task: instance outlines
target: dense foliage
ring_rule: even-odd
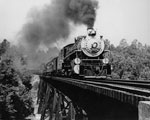
[[[22,120],[24,119],[32,113],[33,113],[32,99],[30,95],[31,86],[30,82],[31,76],[22,72],[18,71],[16,67],[14,65],[13,56],[7,55],[7,50],[8,50],[10,46],[8,41],[6,40],[4,40],[0,45],[0,59],[1,57],[0,64],[0,119],[3,120]]]
[[[121,43],[117,46],[116,47],[107,40],[107,44],[109,44],[109,49],[111,50],[112,60],[111,60],[113,68],[112,77],[115,78],[125,79],[130,80],[130,79],[135,80],[150,80],[150,46],[145,45],[144,47],[140,42],[139,43],[136,39],[132,41],[133,42],[129,45],[126,40],[127,39],[123,39],[119,42]]]

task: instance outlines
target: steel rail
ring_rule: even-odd
[[[136,87],[140,89],[145,89],[150,90],[150,81],[135,81],[137,80],[132,81],[128,80],[130,81],[126,80],[112,80],[104,79],[106,80],[94,79],[88,79],[85,81],[91,81],[99,83],[100,82],[105,83],[109,83],[119,85],[124,85],[129,86]]]

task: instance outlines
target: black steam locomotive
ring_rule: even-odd
[[[108,50],[106,50],[104,42],[102,36],[98,36],[97,37],[96,32],[93,28],[89,28],[87,31],[87,35],[85,36],[77,36],[79,37],[75,38],[75,42],[66,46],[62,48],[58,56],[50,61],[46,65],[45,73],[50,75],[53,76],[68,76],[73,77],[75,76],[87,78],[106,78],[111,76],[111,65],[109,60],[110,56],[110,51]]]

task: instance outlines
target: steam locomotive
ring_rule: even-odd
[[[45,73],[49,74],[52,76],[66,76],[75,77],[92,78],[106,78],[111,76],[111,64],[109,60],[110,56],[110,51],[105,48],[105,45],[102,36],[98,36],[96,35],[96,31],[92,28],[88,28],[87,31],[87,35],[85,36],[77,36],[79,37],[75,38],[75,42],[66,46],[62,48],[58,56],[54,58],[49,62],[46,65]]]

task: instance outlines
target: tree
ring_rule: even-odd
[[[138,40],[136,39],[134,39],[131,44],[131,46],[135,47],[136,49],[138,46]]]
[[[10,46],[10,44],[5,38],[0,45],[0,56],[4,54],[8,49]]]
[[[140,77],[142,78],[140,79],[146,80],[150,80],[150,68],[149,67],[145,67],[142,71]]]
[[[107,39],[104,40],[105,45],[105,49],[108,50],[110,47],[110,41]]]
[[[124,48],[128,47],[128,43],[127,43],[126,39],[122,39],[120,42],[119,47]]]
[[[147,45],[143,46],[136,38],[135,40],[133,40],[132,44],[127,46],[126,41],[127,40],[123,40],[121,41],[119,46],[115,47],[112,48],[114,49],[111,49],[113,59],[112,63],[114,70],[112,72],[112,76],[115,78],[138,80],[139,79],[150,79],[150,47]],[[125,47],[126,46],[128,47]]]
[[[0,66],[0,112],[1,110],[0,115],[2,120],[22,120],[33,112],[32,99],[30,95],[30,93],[27,89],[26,85],[24,85],[22,81],[22,77],[20,77],[20,75],[13,65],[13,61],[12,61],[11,57],[7,57],[1,61]]]

